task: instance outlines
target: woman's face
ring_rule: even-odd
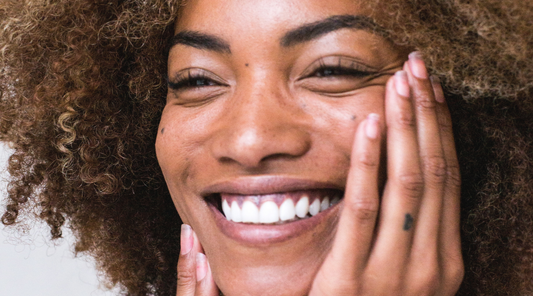
[[[393,46],[378,33],[374,33],[366,13],[352,0],[313,0],[246,0],[191,0],[181,9],[168,62],[169,90],[156,141],[157,156],[175,205],[182,219],[195,230],[208,258],[216,284],[227,295],[242,295],[244,290],[253,295],[300,295],[306,293],[332,242],[342,202],[335,204],[335,197],[342,198],[347,176],[354,132],[359,122],[370,113],[383,114],[386,79],[402,67],[406,54]],[[224,216],[223,204],[231,221]]]

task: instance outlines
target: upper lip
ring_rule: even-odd
[[[261,195],[295,191],[319,189],[329,189],[344,190],[343,187],[333,183],[291,177],[277,176],[248,176],[244,177],[239,177],[234,179],[217,182],[207,186],[201,192],[201,196],[207,197],[209,195],[222,193],[238,195]]]

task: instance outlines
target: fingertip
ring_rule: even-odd
[[[378,138],[380,134],[380,127],[379,120],[380,122],[380,117],[379,115],[375,113],[370,113],[372,114],[369,114],[365,123],[365,133],[368,138],[374,140]]]
[[[197,282],[201,281],[206,277],[208,269],[206,256],[202,253],[197,253],[196,258],[196,278]]]
[[[444,94],[440,80],[437,76],[432,75],[431,74],[430,79],[432,86],[434,92],[435,100],[440,103],[444,103],[445,102],[445,98]]]
[[[181,252],[180,250],[181,255],[185,255],[189,253],[192,249],[194,244],[193,233],[192,229],[189,225],[185,224],[181,224],[180,242],[180,246]]]

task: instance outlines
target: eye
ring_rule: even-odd
[[[168,80],[168,87],[174,91],[178,91],[187,89],[192,88],[196,88],[221,85],[209,76],[212,76],[207,71],[200,69],[188,69],[179,72],[173,80]]]
[[[363,86],[368,81],[379,75],[378,71],[353,58],[334,56],[319,59],[306,68],[298,81],[301,86],[312,91],[325,94],[340,95],[351,91]]]
[[[371,75],[372,73],[351,68],[348,68],[340,66],[328,66],[324,65],[309,76],[322,77],[342,76],[359,77],[365,77]]]
[[[189,69],[185,69],[179,72],[172,78],[168,80],[168,84],[169,94],[173,94],[173,98],[178,104],[185,105],[189,105],[193,106],[198,104],[202,104],[207,101],[223,93],[228,85],[219,77],[213,73],[203,69],[191,68]]]

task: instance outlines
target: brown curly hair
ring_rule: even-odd
[[[15,149],[7,164],[11,177],[8,189],[8,203],[1,221],[6,225],[17,224],[35,215],[50,225],[52,238],[60,238],[63,226],[71,228],[77,238],[76,251],[94,256],[110,284],[120,286],[126,295],[171,295],[175,293],[180,221],[167,190],[155,156],[154,145],[158,122],[165,101],[167,47],[181,1],[161,0],[52,0],[30,1],[0,0],[0,139]],[[428,66],[443,82],[452,114],[462,176],[462,239],[466,274],[459,295],[525,295],[533,293],[533,125],[529,115],[533,113],[533,2],[518,0],[381,0],[368,3],[394,43],[419,49],[425,55]]]

